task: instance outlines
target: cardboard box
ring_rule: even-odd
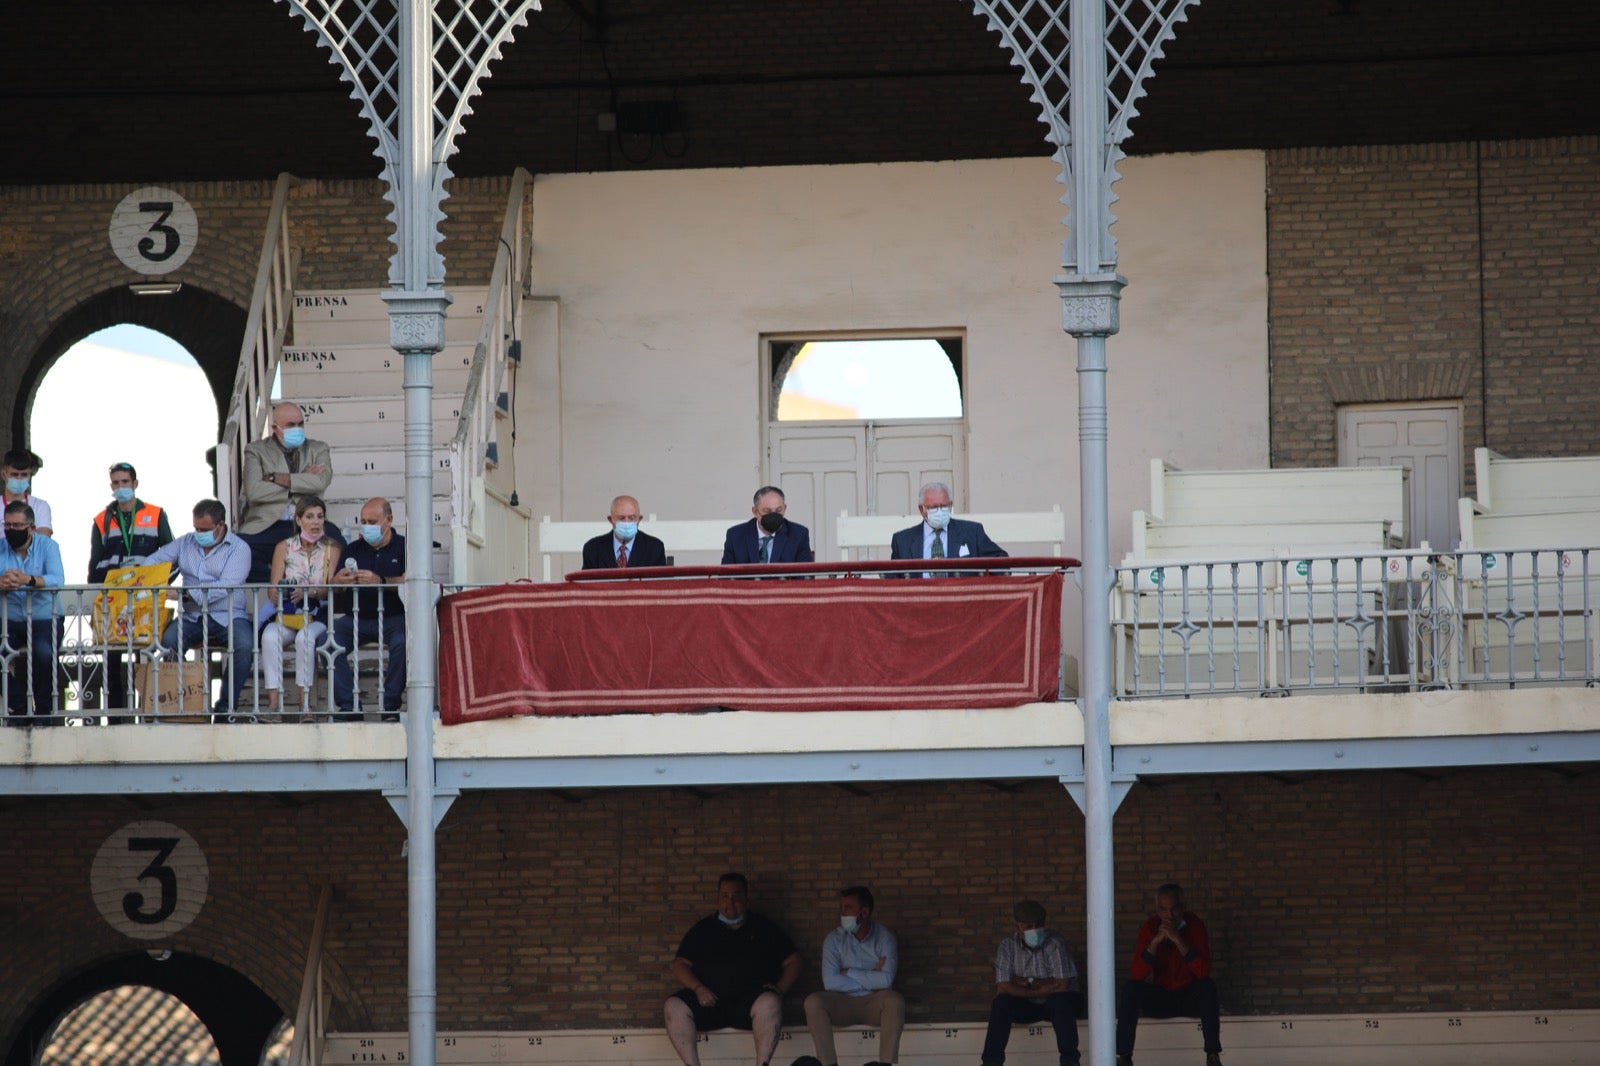
[[[141,714],[165,722],[206,723],[210,721],[211,694],[206,683],[204,664],[200,662],[167,660],[159,662],[140,662],[136,668],[135,679],[139,697]]]

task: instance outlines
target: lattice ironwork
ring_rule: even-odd
[[[1069,206],[1073,187],[1072,143],[1074,135],[1098,137],[1105,147],[1098,189],[1099,212],[1079,211],[1103,227],[1101,263],[1065,264],[1084,273],[1112,273],[1116,268],[1116,246],[1109,228],[1116,219],[1110,209],[1116,198],[1111,188],[1120,176],[1117,168],[1123,156],[1120,145],[1130,134],[1130,126],[1154,66],[1190,8],[1201,0],[1105,0],[1105,130],[1073,131],[1071,124],[1070,16],[1072,4],[1083,0],[974,0],[974,7],[1000,35],[1041,113],[1056,160],[1062,169],[1059,180],[1069,191],[1061,200]]]
[[[473,100],[503,47],[539,6],[538,0],[431,0],[423,6],[431,13],[433,38],[431,115],[418,118],[429,123],[428,135],[432,148],[432,182],[427,199],[436,270],[429,273],[442,278],[442,260],[438,255],[445,181],[452,175],[448,163]],[[283,0],[330,52],[372,132],[391,206],[390,220],[398,229],[400,141],[400,6],[408,0]],[[390,273],[396,279],[397,259]]]

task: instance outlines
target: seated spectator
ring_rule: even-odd
[[[608,518],[613,531],[593,538],[585,543],[582,554],[582,570],[614,568],[665,566],[667,562],[664,545],[661,540],[639,530],[641,512],[637,499],[622,494],[613,500]]]
[[[57,695],[56,653],[64,627],[55,611],[54,594],[39,591],[63,586],[64,574],[58,545],[36,529],[33,508],[21,498],[6,503],[4,510],[5,543],[0,548],[0,616],[4,623],[6,642],[11,648],[28,648],[28,657],[18,660],[18,673],[5,679],[8,711],[13,724],[27,724],[28,696],[32,693],[34,715],[42,719],[39,724],[52,724]]]
[[[315,653],[320,639],[326,631],[329,586],[337,569],[340,547],[325,535],[326,508],[320,496],[308,495],[300,497],[295,504],[297,535],[278,543],[271,562],[269,599],[279,607],[277,617],[266,625],[261,634],[261,667],[268,710],[279,710],[283,675],[283,649],[291,642],[296,646],[295,679],[301,691],[301,721],[311,721],[310,697],[315,677]]]
[[[404,582],[406,545],[404,536],[393,531],[392,505],[380,496],[367,500],[360,512],[360,537],[346,545],[341,566],[333,578],[334,585],[369,587],[336,592],[332,639],[334,645],[333,678],[336,713],[342,717],[355,717],[357,710],[351,651],[357,644],[381,640],[388,654],[383,681],[383,712],[386,717],[399,714],[406,684],[406,619],[398,588]]]
[[[0,477],[4,478],[3,500],[6,505],[19,500],[31,506],[35,517],[35,533],[53,537],[53,525],[50,505],[42,499],[30,494],[33,477],[42,466],[42,459],[29,449],[14,449],[7,452],[0,461]]]
[[[811,562],[814,558],[806,526],[786,520],[786,499],[782,490],[775,486],[763,486],[754,493],[752,512],[754,518],[728,529],[721,565],[764,563]]]
[[[192,531],[163,546],[145,560],[147,564],[176,563],[184,594],[181,615],[167,626],[160,643],[173,654],[197,647],[208,650],[228,649],[230,657],[229,686],[215,703],[214,712],[234,718],[239,699],[252,668],[254,625],[243,586],[250,570],[250,548],[226,526],[224,504],[211,498],[194,505]]]
[[[1078,1011],[1078,972],[1068,944],[1059,933],[1046,927],[1047,910],[1037,901],[1025,898],[1012,908],[1016,932],[1003,940],[997,951],[995,965],[997,993],[991,1005],[987,1033],[981,1056],[982,1066],[1003,1066],[1013,1024],[1049,1021],[1054,1031],[1060,1066],[1077,1066],[1080,1060],[1076,1019]]]
[[[1176,883],[1166,883],[1157,888],[1155,913],[1142,924],[1137,935],[1129,980],[1125,983],[1117,1014],[1116,1050],[1118,1066],[1132,1066],[1137,1026],[1141,1014],[1160,1018],[1194,1017],[1200,1020],[1206,1066],[1221,1066],[1219,995],[1212,974],[1212,960],[1207,929],[1199,917],[1187,910],[1184,890]]]
[[[87,578],[89,584],[104,584],[111,570],[143,564],[147,556],[174,539],[165,509],[137,498],[138,481],[135,467],[120,461],[109,468],[110,488],[114,500],[94,519]],[[108,649],[106,654],[105,677],[106,707],[111,708],[129,708],[124,651]]]

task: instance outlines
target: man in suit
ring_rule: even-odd
[[[923,517],[922,523],[894,534],[891,543],[891,560],[982,557],[1006,557],[1009,553],[989,539],[981,523],[951,518],[951,493],[948,485],[941,482],[931,482],[923,486],[919,494],[919,511]]]
[[[590,539],[584,544],[582,570],[668,565],[662,540],[638,530],[641,513],[639,505],[632,496],[622,495],[613,499],[608,517],[613,531]]]
[[[250,584],[269,581],[273,553],[278,543],[296,534],[294,516],[297,499],[307,495],[324,496],[334,474],[328,444],[305,436],[303,410],[294,403],[282,402],[274,406],[271,436],[250,442],[244,449],[240,493],[240,508],[234,532],[251,550],[251,566],[247,580]],[[343,538],[331,522],[326,533],[342,546]]]
[[[759,563],[804,562],[814,561],[807,527],[785,519],[786,503],[783,491],[775,486],[764,486],[754,494],[752,511],[753,519],[727,530],[722,565]]]

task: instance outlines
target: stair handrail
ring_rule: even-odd
[[[463,398],[458,428],[449,445],[452,484],[453,540],[460,544],[459,530],[472,531],[480,520],[472,481],[484,469],[498,396],[498,385],[503,379],[510,346],[508,338],[515,335],[524,292],[524,272],[528,262],[528,240],[523,223],[526,188],[533,178],[525,168],[517,167],[512,174],[498,246],[483,309],[483,320]],[[511,462],[510,455],[498,457],[501,462]]]
[[[321,1062],[325,1020],[322,1016],[321,970],[324,938],[332,899],[332,886],[326,883],[321,886],[294,1022],[293,1036],[287,1066],[316,1066]]]
[[[299,257],[290,245],[287,204],[290,190],[301,182],[294,174],[279,173],[267,221],[232,392],[221,438],[216,448],[215,473],[217,498],[231,510],[235,508],[242,475],[242,451],[254,434],[264,434],[267,428],[270,392],[281,356],[283,342],[292,321],[294,283]]]

